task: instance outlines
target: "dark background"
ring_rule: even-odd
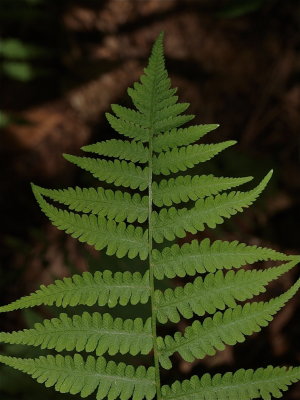
[[[62,158],[62,152],[77,153],[82,145],[110,137],[112,133],[103,116],[112,103],[128,104],[126,88],[138,78],[146,62],[152,44],[160,31],[165,31],[165,50],[167,66],[174,86],[179,87],[180,100],[192,103],[189,111],[197,116],[193,123],[221,123],[220,129],[209,135],[209,141],[236,139],[240,143],[206,165],[207,171],[230,176],[254,175],[257,182],[272,167],[275,171],[271,184],[257,203],[243,214],[235,217],[215,232],[207,233],[211,238],[234,239],[257,245],[265,245],[292,254],[300,253],[299,232],[300,206],[300,55],[300,2],[289,0],[200,1],[168,0],[84,0],[0,0],[1,116],[0,172],[1,188],[0,205],[1,213],[0,236],[1,243],[0,288],[0,303],[4,304],[35,289],[42,283],[48,284],[55,278],[65,276],[101,263],[101,256],[52,227],[40,211],[30,190],[30,181],[53,188],[75,185],[87,186],[93,181]],[[183,378],[206,371],[215,372],[272,365],[300,365],[300,352],[299,295],[285,307],[270,326],[244,343],[190,365],[175,358],[175,370],[163,376],[163,382],[171,382],[178,373]],[[37,398],[65,399],[70,397],[39,387],[21,374],[0,368],[0,398],[6,400],[21,400]],[[21,328],[49,314],[49,310],[36,312],[16,312],[0,317],[0,329],[7,331]],[[269,294],[259,297],[265,299],[279,294],[293,283],[299,275],[296,268],[269,286]],[[4,346],[3,353],[33,356],[33,351],[15,346]],[[283,399],[300,399],[300,387],[295,385]]]

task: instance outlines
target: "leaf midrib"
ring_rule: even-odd
[[[56,368],[47,366],[47,368],[43,368],[43,366],[38,366],[39,370],[53,371],[69,375],[81,375],[84,373],[85,376],[93,376],[97,377],[97,376],[110,379],[113,380],[117,380],[115,379],[131,382],[141,383],[139,382],[144,381],[149,385],[153,385],[155,382],[146,377],[138,378],[133,378],[116,375],[110,375],[103,373],[96,372],[92,373],[91,373],[85,370],[87,369],[78,370],[74,368],[70,369],[70,373],[60,368]],[[98,387],[100,385],[100,381],[99,383]]]

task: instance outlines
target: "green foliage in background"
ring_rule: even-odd
[[[40,76],[46,75],[50,73],[50,70],[44,67],[38,67],[33,65],[32,61],[42,59],[49,58],[51,54],[40,46],[34,45],[29,43],[25,43],[18,39],[14,38],[0,40],[0,57],[3,59],[1,63],[1,73],[9,78],[25,82],[32,80]]]
[[[78,394],[83,398],[91,395],[95,399],[150,400],[239,399],[243,400],[280,398],[289,385],[300,379],[300,367],[276,367],[268,366],[254,370],[241,369],[223,374],[196,376],[184,381],[177,380],[171,385],[160,386],[161,369],[172,369],[175,352],[188,363],[224,350],[225,346],[243,342],[250,335],[268,325],[274,316],[299,289],[300,279],[284,293],[266,302],[247,301],[266,290],[267,285],[295,266],[300,260],[300,256],[288,256],[274,250],[236,242],[193,240],[182,245],[168,243],[216,226],[253,204],[265,188],[272,175],[272,170],[255,186],[247,191],[234,190],[253,177],[217,177],[213,175],[185,175],[185,171],[211,159],[236,142],[230,141],[213,144],[194,144],[218,125],[197,125],[181,128],[195,116],[184,114],[189,104],[179,102],[165,68],[163,52],[163,35],[155,43],[148,65],[140,79],[128,92],[136,109],[114,105],[107,118],[112,127],[128,140],[114,139],[83,147],[84,152],[96,154],[100,157],[65,155],[66,159],[112,187],[86,188],[46,189],[33,185],[33,192],[42,210],[55,225],[79,240],[105,252],[113,259],[139,260],[138,270],[116,270],[112,261],[94,273],[88,272],[60,280],[10,304],[0,307],[0,313],[42,305],[61,307],[85,306],[84,313],[74,315],[67,312],[35,324],[33,328],[11,333],[1,332],[0,339],[3,343],[29,345],[55,352],[37,357],[24,358],[1,355],[0,362],[30,375],[39,382],[62,393]],[[184,318],[194,320],[174,335],[159,336],[157,326],[172,322],[177,323]],[[164,278],[193,277],[192,281],[180,287],[162,289],[160,284]],[[263,260],[278,261],[277,265],[264,270],[256,269],[247,270],[241,267]],[[116,316],[112,313],[117,306],[131,311],[131,318]],[[136,316],[135,307],[148,303],[147,315]],[[122,355],[130,355],[132,361],[118,361]],[[92,312],[87,308],[95,306],[103,312]]]
[[[273,0],[231,0],[233,1],[228,1],[226,5],[221,8],[217,13],[218,16],[226,18],[234,18],[243,16],[256,11],[258,10],[268,3],[272,3],[275,1]]]

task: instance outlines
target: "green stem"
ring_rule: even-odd
[[[149,234],[148,238],[149,258],[149,281],[150,285],[151,307],[151,319],[153,342],[154,357],[155,371],[156,389],[157,395],[157,400],[161,400],[161,389],[160,380],[159,363],[157,343],[157,312],[154,297],[155,286],[154,277],[154,266],[152,262],[153,233],[152,230],[152,174],[152,159],[153,149],[152,138],[152,134],[150,134],[149,143],[149,166],[148,189],[149,200],[148,207],[148,230]]]

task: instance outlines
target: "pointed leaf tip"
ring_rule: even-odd
[[[232,146],[238,143],[237,140],[229,140],[228,143],[231,147]]]
[[[36,185],[32,182],[30,183],[32,191],[34,195],[38,194],[38,189],[41,188],[37,185]]]
[[[69,154],[65,153],[62,154],[62,155],[65,160],[70,161],[71,161],[71,160],[73,156]]]
[[[271,169],[267,174],[263,180],[265,183],[266,184],[268,183],[271,178],[273,174],[273,169]]]
[[[162,49],[163,45],[164,37],[164,33],[162,30],[158,36],[155,41],[152,48],[152,52],[156,49]]]

